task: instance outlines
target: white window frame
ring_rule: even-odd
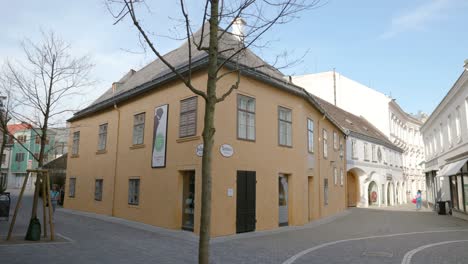
[[[323,143],[323,158],[327,159],[328,157],[328,134],[326,129],[324,127],[322,131],[323,141],[322,139]]]
[[[69,182],[68,187],[69,185],[68,195],[70,198],[74,198],[76,194],[76,179],[74,176],[73,178],[69,178]]]
[[[281,146],[292,147],[292,111],[291,109],[279,106],[278,109],[278,144]],[[286,118],[282,118],[281,112],[282,113],[286,114]]]
[[[142,112],[134,115],[133,133],[132,138],[132,144],[135,145],[140,145],[144,144],[144,134],[146,117],[146,113]]]
[[[337,185],[338,183],[338,172],[336,167],[333,167],[334,181],[334,185]]]
[[[338,135],[336,131],[333,131],[333,139],[334,149],[335,151],[338,150],[339,145],[338,143],[339,139],[338,141]]]
[[[107,146],[108,125],[108,124],[109,123],[106,123],[99,125],[98,136],[98,151],[105,151]]]
[[[256,102],[255,98],[239,94],[237,96],[237,138],[242,140],[255,141],[256,139]],[[246,106],[244,109],[242,106],[243,99],[245,100]],[[249,109],[249,105],[250,106],[253,106],[253,109]],[[253,126],[248,125],[253,121]],[[244,124],[245,127],[241,127],[241,124]],[[254,103],[251,105],[249,103]]]
[[[308,152],[310,153],[314,153],[314,122],[312,119],[308,118],[307,119],[307,130],[308,148]]]
[[[340,168],[340,185],[343,186],[344,184],[344,173],[343,168]]]
[[[80,131],[75,131],[73,134],[72,152],[72,155],[78,155],[79,153],[79,147],[80,135]]]

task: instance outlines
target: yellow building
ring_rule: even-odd
[[[345,130],[336,123],[305,90],[288,82],[280,72],[267,64],[248,49],[240,58],[241,79],[239,88],[216,107],[215,124],[216,129],[212,171],[212,237],[250,231],[275,229],[282,225],[302,225],[312,220],[334,214],[346,209],[346,178],[342,173],[346,172],[345,147]],[[77,113],[69,120],[71,132],[67,174],[66,208],[114,216],[171,229],[199,230],[201,187],[201,157],[204,104],[203,98],[196,96],[165,67],[159,59],[138,71],[131,71],[91,105]],[[205,87],[207,79],[207,52],[194,50],[192,81],[195,87]],[[164,56],[181,71],[186,71],[188,46],[185,44]],[[218,81],[218,89],[224,90],[237,80],[237,74],[231,74]],[[231,45],[237,41],[233,35],[225,34],[219,45]],[[227,63],[223,73],[234,66]]]

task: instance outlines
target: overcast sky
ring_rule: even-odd
[[[393,97],[408,112],[416,113],[420,109],[430,114],[463,71],[463,61],[468,58],[468,38],[466,22],[468,11],[468,0],[404,0],[386,1],[364,0],[359,1],[329,0],[325,6],[301,14],[299,18],[286,25],[279,25],[263,38],[272,41],[269,48],[256,52],[268,60],[285,50],[298,58],[308,50],[303,62],[295,67],[284,70],[284,74],[302,74],[328,71],[334,68],[344,75]],[[47,0],[37,1],[15,0],[4,4],[0,21],[1,28],[0,41],[0,62],[7,58],[16,59],[22,56],[20,41],[26,37],[37,42],[40,38],[40,30],[53,30],[71,45],[74,55],[91,55],[94,65],[93,76],[98,82],[87,91],[87,95],[73,103],[88,104],[96,98],[131,69],[138,69],[154,59],[154,55],[142,53],[135,30],[128,21],[113,26],[114,20],[101,0],[83,0],[77,1]],[[164,53],[178,47],[182,42],[160,36],[177,34],[177,19],[180,15],[178,1],[148,1],[150,13],[145,12],[142,17],[143,23],[156,34],[155,43]],[[195,11],[197,7],[193,1],[188,1],[191,9]],[[194,11],[194,24],[197,26],[198,16]]]

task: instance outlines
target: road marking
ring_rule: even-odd
[[[468,232],[468,229],[464,229],[458,230],[451,229],[447,230],[427,231],[416,232],[402,233],[377,236],[372,236],[356,238],[342,240],[334,241],[322,244],[302,251],[296,254],[285,261],[281,264],[292,264],[298,259],[307,254],[322,248],[337,244],[346,242],[364,240],[369,239],[382,238],[402,236],[408,235],[423,234],[435,233],[452,232]]]
[[[453,243],[464,242],[468,242],[468,240],[456,240],[452,241],[446,241],[437,243],[429,244],[419,247],[410,251],[405,254],[403,259],[401,263],[404,264],[410,264],[413,256],[420,251],[424,250],[431,247],[447,244]]]

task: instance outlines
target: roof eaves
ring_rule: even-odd
[[[383,140],[360,133],[354,131],[350,131],[350,136],[351,136],[364,140],[374,143],[382,145],[392,149],[399,152],[403,153],[404,151],[404,150],[387,141]]]

